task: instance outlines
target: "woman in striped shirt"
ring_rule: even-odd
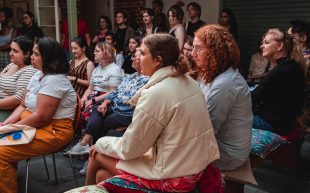
[[[11,59],[11,63],[0,73],[0,122],[6,119],[10,114],[20,103],[30,79],[34,74],[37,70],[32,67],[30,61],[30,56],[32,52],[33,43],[32,40],[25,36],[18,36],[12,40],[11,46],[11,50],[9,54]]]
[[[68,79],[69,79],[74,89],[79,96],[82,97],[85,91],[88,87],[92,72],[94,68],[94,65],[87,55],[87,46],[86,42],[83,38],[79,37],[75,37],[71,42],[72,53],[74,57],[75,58],[70,61],[70,67]]]

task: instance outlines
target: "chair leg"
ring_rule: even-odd
[[[43,155],[44,164],[47,175],[48,181],[50,178],[49,171],[47,165],[47,163],[45,155]]]
[[[53,165],[54,169],[55,181],[57,185],[58,183],[57,172],[56,168],[55,155],[53,152],[52,156],[53,160]]]
[[[68,153],[70,160],[72,170],[74,179],[75,181],[76,187],[80,187],[79,186],[76,173],[75,171],[75,167],[72,157],[70,153]]]
[[[29,173],[29,169],[30,159],[27,159],[26,162],[26,180],[25,189],[25,193],[28,193],[28,187]]]

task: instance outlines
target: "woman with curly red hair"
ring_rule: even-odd
[[[218,25],[208,25],[199,29],[195,34],[192,56],[196,62],[199,72],[199,78],[200,86],[205,96],[207,103],[207,107],[210,113],[212,123],[220,150],[220,159],[214,162],[221,170],[232,170],[242,165],[247,159],[249,155],[251,146],[251,129],[252,123],[251,96],[246,82],[238,71],[240,60],[240,54],[237,43],[227,29]]]

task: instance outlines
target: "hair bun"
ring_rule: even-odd
[[[175,5],[182,7],[186,4],[182,1],[177,1]]]

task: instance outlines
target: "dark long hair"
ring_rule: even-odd
[[[43,64],[42,69],[44,74],[68,74],[69,70],[69,64],[66,57],[65,51],[59,43],[54,39],[50,37],[42,37],[44,38],[39,38],[36,42],[37,45],[42,58]]]
[[[19,46],[22,51],[24,55],[29,55],[27,56],[29,57],[25,58],[24,63],[25,65],[29,65],[31,64],[31,60],[30,57],[32,54],[33,42],[29,37],[25,36],[18,36],[16,37],[11,41],[14,42]]]
[[[85,48],[85,54],[88,59],[91,59],[92,56],[89,50],[89,48],[84,37],[77,37],[73,38],[70,42],[74,42],[75,43],[81,48]]]
[[[98,18],[98,21],[97,21],[99,29],[100,29],[100,19],[104,19],[107,23],[108,29],[111,30],[112,28],[112,24],[111,20],[108,16],[102,15]]]
[[[229,16],[229,32],[234,36],[235,40],[238,40],[238,27],[236,18],[232,10],[228,8],[224,8],[221,12],[222,15],[223,11],[225,13]]]

